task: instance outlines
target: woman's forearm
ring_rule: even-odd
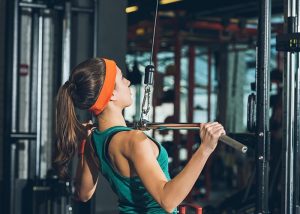
[[[92,196],[95,191],[97,185],[98,179],[98,173],[92,173],[92,172],[85,158],[83,156],[78,162],[75,180],[76,180],[76,184],[75,186],[77,195],[80,200],[85,202],[89,200]]]
[[[185,198],[192,188],[196,181],[202,171],[205,164],[210,155],[215,149],[218,143],[219,138],[226,133],[223,126],[217,122],[210,123],[200,124],[200,133],[201,143],[200,148],[196,151],[191,159],[181,172],[173,179],[165,184],[163,189],[163,193],[162,202],[167,209],[168,210],[173,209],[181,203]]]
[[[186,197],[191,190],[203,169],[204,166],[211,153],[206,151],[201,146],[194,154],[190,160],[180,173],[171,180],[165,184],[163,190],[162,205],[166,210],[171,211],[177,207]]]

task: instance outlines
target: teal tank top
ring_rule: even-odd
[[[148,213],[153,213],[158,214],[167,213],[154,199],[149,193],[144,186],[142,182],[138,176],[132,177],[127,177],[123,176],[115,170],[110,161],[108,153],[108,144],[112,136],[118,132],[123,131],[128,131],[133,129],[123,126],[115,126],[102,131],[102,132],[96,129],[95,130],[92,135],[92,137],[96,150],[98,156],[100,160],[100,170],[102,174],[110,184],[111,188],[118,195],[119,209],[120,213],[131,213],[135,214]],[[156,143],[159,148],[159,154],[157,160],[167,179],[170,180],[170,176],[168,170],[168,156],[167,152],[164,147],[148,135],[148,137]],[[172,213],[177,213],[175,209]]]

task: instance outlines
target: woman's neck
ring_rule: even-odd
[[[109,109],[105,109],[98,117],[98,129],[101,131],[105,130],[108,128],[115,126],[126,126],[126,123],[122,113],[122,110],[114,110],[107,108]]]

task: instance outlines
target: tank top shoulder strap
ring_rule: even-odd
[[[104,170],[110,164],[108,159],[107,152],[108,145],[111,140],[113,136],[119,132],[124,131],[129,131],[133,129],[128,127],[122,126],[114,126],[116,127],[112,127],[105,130],[104,131],[94,130],[92,136],[92,142],[94,145],[94,146],[96,149],[97,154],[101,164],[102,170]]]

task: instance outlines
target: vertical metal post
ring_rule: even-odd
[[[36,146],[36,160],[35,158],[36,165],[36,169],[35,174],[36,178],[40,178],[41,172],[40,168],[41,160],[41,143],[42,135],[41,137],[42,131],[42,102],[42,89],[43,61],[43,34],[44,30],[43,29],[44,25],[44,20],[43,15],[39,14],[38,23],[38,50],[37,57],[38,55],[37,70],[37,104],[36,102],[37,107],[37,111],[36,130],[37,135]]]
[[[11,144],[11,155],[10,164],[11,164],[9,168],[11,172],[10,176],[12,176],[8,179],[10,179],[10,190],[11,192],[10,197],[10,212],[8,213],[14,214],[16,212],[15,209],[14,202],[15,204],[15,184],[16,174],[15,176],[16,168],[16,154],[17,150],[15,142],[14,144]]]
[[[234,101],[236,104],[237,96],[237,87],[238,83],[237,82],[238,74],[239,52],[236,47],[236,44],[233,44],[233,48],[234,48],[232,59],[233,58],[232,78],[231,87],[231,96],[234,97]],[[237,111],[236,106],[230,106],[234,108],[234,111],[231,111],[230,114],[230,119],[231,117],[230,124],[230,129],[235,132],[237,131]]]
[[[175,77],[174,84],[175,99],[174,108],[174,114],[175,118],[174,119],[175,121],[179,121],[180,119],[180,85],[181,71],[180,73],[181,67],[181,44],[179,32],[177,32],[175,44],[175,74],[174,79]]]
[[[189,48],[189,66],[188,85],[188,99],[187,103],[188,113],[187,122],[189,123],[193,123],[194,111],[194,100],[195,80],[195,47],[194,45],[190,45]],[[192,131],[188,131],[187,139],[187,143],[188,157],[191,157],[192,153],[192,147],[194,143],[194,136],[195,132]]]
[[[299,195],[300,187],[300,96],[300,79],[299,68],[298,66],[296,77],[295,106],[295,119],[296,117],[294,129],[295,129],[295,141],[294,150],[295,154],[294,165],[294,203],[294,213],[299,214],[300,214],[300,193]],[[300,61],[299,54],[298,55],[298,62]]]
[[[175,95],[174,108],[174,121],[179,121],[180,123],[180,93],[181,89],[180,89],[181,69],[181,40],[180,36],[179,29],[176,29],[175,48],[175,65],[174,84],[174,91]],[[173,140],[177,147],[180,143],[181,139],[180,138],[180,134],[178,130],[174,130],[173,132],[174,134],[173,135],[174,139]],[[174,156],[174,163],[175,167],[177,167],[179,158],[178,155],[178,149],[175,149]],[[179,22],[175,24],[179,25]]]
[[[270,30],[271,4],[271,0],[260,0],[259,11],[259,22],[257,54],[257,134],[258,142],[256,154],[257,187],[256,213],[269,213],[268,202],[269,171],[269,154],[270,150],[269,143],[269,104],[270,74],[269,70],[270,50]]]
[[[14,214],[15,182],[15,161],[16,147],[15,142],[11,141],[10,134],[17,131],[17,83],[19,60],[19,40],[19,32],[20,20],[19,13],[18,0],[13,0],[11,1],[7,1],[7,10],[6,37],[7,41],[5,45],[6,55],[5,53],[6,59],[5,60],[6,70],[5,93],[6,91],[5,100],[5,113],[4,118],[5,122],[4,131],[4,151],[6,151],[4,154],[4,162],[7,167],[4,168],[4,189],[5,195],[4,200],[4,213]]]
[[[32,29],[32,42],[31,61],[32,67],[30,87],[31,88],[30,111],[31,112],[30,117],[31,118],[30,129],[31,132],[36,132],[36,141],[31,141],[29,146],[30,150],[29,154],[31,154],[29,161],[29,178],[40,178],[41,174],[40,165],[41,167],[41,160],[42,120],[42,85],[43,63],[43,35],[44,21],[43,12],[37,10],[33,11],[32,22],[33,20]]]
[[[287,214],[293,214],[293,206],[294,170],[293,172],[294,164],[293,162],[294,158],[294,117],[297,115],[294,115],[295,111],[294,112],[295,102],[294,98],[295,92],[295,84],[294,80],[295,70],[295,55],[288,52],[284,54],[284,61],[283,84],[284,85],[283,92],[283,136],[282,153],[283,157],[282,168],[283,166],[282,174],[283,178],[282,193],[282,208],[281,212]],[[295,27],[288,24],[292,22],[290,22],[296,14],[295,11],[295,0],[286,0],[284,3],[285,24],[284,29],[285,33],[292,33]]]
[[[295,154],[294,163],[294,198],[293,203],[294,201],[293,213],[298,214],[300,214],[300,75],[299,71],[300,65],[299,66],[300,59],[300,55],[298,52],[297,55],[296,62],[297,60],[296,69],[296,76],[295,74],[296,79],[295,84],[296,82],[295,99],[295,118],[296,118],[294,127],[295,131],[295,141],[294,150]],[[300,1],[298,0],[296,2],[296,12],[297,16],[296,23],[297,25],[295,30],[300,33]]]
[[[211,120],[211,94],[212,88],[211,90],[212,83],[211,79],[212,67],[212,52],[210,47],[208,47],[208,51],[207,55],[208,59],[207,64],[208,62],[208,68],[207,73],[208,71],[207,93],[207,121],[210,122]],[[208,199],[209,197],[211,186],[211,178],[210,174],[211,164],[211,160],[210,158],[207,162],[205,170],[205,186],[206,190],[204,199]]]
[[[30,79],[30,91],[29,116],[30,120],[29,125],[29,129],[31,133],[37,132],[37,106],[38,108],[37,101],[37,97],[38,75],[38,69],[39,59],[38,55],[39,45],[39,15],[38,11],[34,10],[32,12],[32,23],[31,27],[32,27],[31,33],[32,31],[31,38],[31,51],[30,62],[31,66]],[[37,139],[33,141],[30,141],[29,146],[29,157],[28,176],[31,180],[37,176],[36,162],[37,152],[36,153],[37,147]]]
[[[62,59],[62,67],[63,65],[62,72],[62,83],[63,83],[68,80],[70,72],[70,67],[71,43],[71,3],[70,1],[66,1],[65,6],[65,15],[63,23],[63,39],[62,37],[63,42],[62,46],[63,50]]]
[[[19,61],[19,57],[20,53],[19,50],[20,44],[19,39],[20,19],[20,12],[18,4],[19,2],[18,0],[14,0],[14,22],[13,27],[14,25],[13,36],[13,48],[12,77],[12,114],[11,112],[12,121],[11,132],[16,132],[18,128],[17,125],[17,114],[18,116],[17,107],[17,99],[18,79]]]
[[[208,101],[207,106],[207,115],[208,117],[207,118],[209,122],[211,119],[211,71],[212,73],[211,64],[212,66],[211,48],[208,48],[208,76],[207,93],[207,99],[208,97],[207,103]]]
[[[217,117],[220,123],[222,123],[227,131],[230,127],[228,122],[230,118],[227,117],[228,107],[229,106],[228,102],[229,102],[227,98],[229,93],[228,91],[229,77],[229,63],[228,44],[226,43],[222,44],[221,44],[220,48],[216,51],[218,53],[217,54],[215,58],[216,62],[216,68],[219,82],[218,87],[217,108],[218,110]],[[222,111],[219,110],[222,109]]]

